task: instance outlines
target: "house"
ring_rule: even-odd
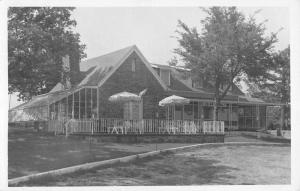
[[[61,121],[72,118],[79,120],[94,119],[120,119],[125,118],[130,120],[141,119],[163,119],[184,120],[192,120],[211,121],[213,118],[213,95],[212,86],[204,80],[199,82],[192,79],[190,74],[190,70],[181,67],[152,64],[146,59],[138,48],[134,45],[97,57],[86,60],[80,63],[80,69],[81,73],[79,83],[70,88],[66,89],[60,84],[56,85],[49,93],[34,97],[28,102],[14,108],[9,111],[9,122],[32,121],[47,121],[54,120]],[[222,102],[222,106],[219,113],[219,120],[225,122],[225,127],[229,129],[258,129],[266,127],[266,107],[268,104],[259,99],[248,97],[237,87],[233,86]],[[125,107],[121,104],[108,101],[109,97],[114,94],[125,91],[137,94],[145,89],[148,89],[141,102],[132,102]],[[180,105],[176,105],[169,107],[167,113],[165,108],[159,106],[158,102],[164,98],[171,95],[175,95],[191,99],[190,104]]]

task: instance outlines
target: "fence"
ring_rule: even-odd
[[[72,119],[67,122],[55,120],[50,120],[49,123],[48,130],[56,133],[67,134],[78,134],[82,133],[93,134],[224,134],[224,121],[218,121],[184,120],[173,120],[153,119],[133,120],[129,120],[113,118],[102,118],[100,119]]]

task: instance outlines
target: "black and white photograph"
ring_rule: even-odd
[[[265,5],[217,4],[182,6],[161,6],[148,4],[104,6],[87,6],[69,3],[65,5],[52,4],[10,4],[6,0],[4,19],[3,50],[5,71],[1,71],[7,77],[3,91],[4,112],[2,116],[6,150],[1,160],[5,161],[5,184],[7,188],[50,187],[95,187],[144,189],[136,186],[174,186],[177,190],[184,186],[190,186],[194,189],[202,189],[207,186],[222,190],[220,185],[245,187],[258,186],[275,186],[273,190],[299,190],[292,174],[293,149],[298,147],[291,143],[300,136],[292,136],[295,126],[292,122],[297,106],[290,96],[296,92],[291,87],[297,83],[293,72],[299,71],[299,66],[293,66],[289,55],[298,55],[293,50],[291,32],[295,26],[291,21],[292,10],[290,5]],[[290,1],[290,4],[299,5],[299,1]]]

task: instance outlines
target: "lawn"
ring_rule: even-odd
[[[51,179],[41,180],[34,182],[28,182],[21,185],[26,186],[117,186],[124,185],[128,186],[141,185],[232,185],[265,184],[291,184],[290,163],[290,146],[286,144],[284,145],[240,145],[208,145],[179,152],[175,154],[166,154],[140,160],[134,163],[113,166],[108,168],[96,169],[91,171],[63,176],[55,177]]]
[[[128,144],[106,143],[100,143],[92,142],[88,139],[84,139],[77,137],[72,137],[56,136],[35,132],[31,129],[15,129],[9,128],[8,139],[8,178],[13,178],[66,167],[85,163],[127,156],[129,155],[151,151],[158,149],[162,149],[183,146],[189,144],[177,144],[173,143],[155,144]]]

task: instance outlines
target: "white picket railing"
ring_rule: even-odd
[[[57,133],[62,133],[67,135],[76,133],[99,134],[164,134],[224,134],[224,121],[213,121],[191,120],[174,120],[152,119],[134,120],[130,120],[111,118],[102,118],[100,119],[72,119],[67,122],[60,121],[56,120],[50,120],[49,123],[48,130]]]

